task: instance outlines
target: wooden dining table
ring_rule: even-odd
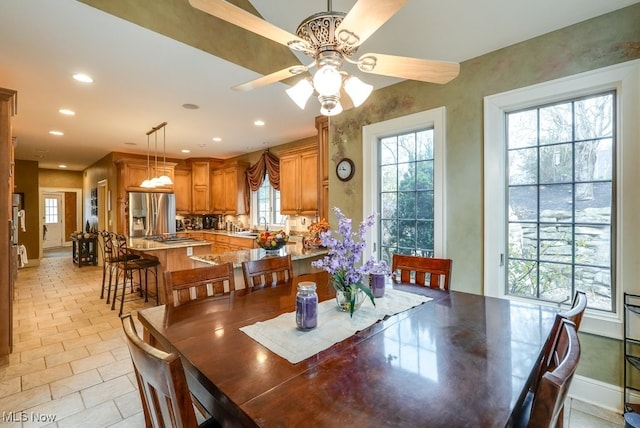
[[[290,363],[240,331],[241,327],[264,321],[295,310],[296,283],[300,280],[312,280],[317,283],[319,300],[332,299],[335,295],[325,272],[293,279],[289,284],[252,291],[239,289],[227,300],[204,300],[174,308],[159,306],[139,311],[138,317],[144,328],[146,340],[181,355],[192,394],[225,426],[300,427],[383,427],[501,427],[510,425],[513,412],[526,393],[529,376],[552,325],[556,310],[531,303],[523,303],[462,292],[437,290],[400,284],[386,284],[399,290],[428,295],[432,300],[408,310],[388,317],[297,364]]]

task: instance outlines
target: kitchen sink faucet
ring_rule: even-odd
[[[261,224],[264,219],[265,231],[268,231],[268,225],[266,217],[260,217],[259,220],[259,225]]]

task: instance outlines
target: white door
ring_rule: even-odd
[[[57,193],[45,193],[43,196],[43,205],[44,209],[42,237],[43,237],[43,248],[61,247],[62,243],[64,210],[63,209],[63,199],[61,194]]]

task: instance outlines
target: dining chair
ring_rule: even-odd
[[[553,343],[557,332],[552,329],[551,334],[547,337],[535,369],[530,378],[530,385],[529,390],[534,391],[545,371],[550,367],[554,367],[557,363],[557,359],[553,359],[552,355],[553,349]],[[579,331],[582,318],[587,305],[587,298],[585,293],[581,291],[577,291],[573,298],[571,308],[566,311],[557,313],[559,316],[574,323],[576,327],[576,331]],[[557,325],[553,326],[557,330]]]
[[[194,407],[181,360],[177,353],[168,353],[154,347],[142,340],[138,334],[131,314],[126,314],[122,319],[123,328],[134,367],[134,371],[142,404],[146,427],[162,428],[167,427],[217,427],[221,426],[214,418],[210,418],[198,425]]]
[[[242,262],[242,265],[245,287],[251,289],[260,288],[268,286],[275,286],[286,283],[293,278],[293,272],[291,255],[272,257],[268,256],[262,259]]]
[[[576,326],[576,330],[579,330],[582,318],[585,310],[587,306],[587,298],[585,293],[581,291],[576,291],[575,295],[574,295],[570,309],[560,313],[563,317],[568,319],[572,321]]]
[[[550,336],[552,346],[549,353],[544,360],[542,374],[536,388],[528,393],[521,408],[514,419],[513,427],[526,427],[530,428],[545,427],[563,428],[564,402],[580,358],[581,350],[576,327],[573,322],[557,314]]]
[[[165,288],[165,302],[168,308],[173,308],[189,302],[206,298],[229,298],[235,290],[235,285],[233,264],[230,262],[223,264],[207,266],[198,268],[164,272]]]
[[[408,284],[413,284],[427,286],[431,288],[449,290],[452,264],[452,259],[431,258],[407,255],[393,254],[391,271],[393,280]]]

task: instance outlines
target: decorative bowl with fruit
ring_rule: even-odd
[[[289,236],[282,230],[277,231],[266,231],[260,232],[256,238],[256,241],[260,247],[266,250],[278,250],[284,246],[288,242]]]

